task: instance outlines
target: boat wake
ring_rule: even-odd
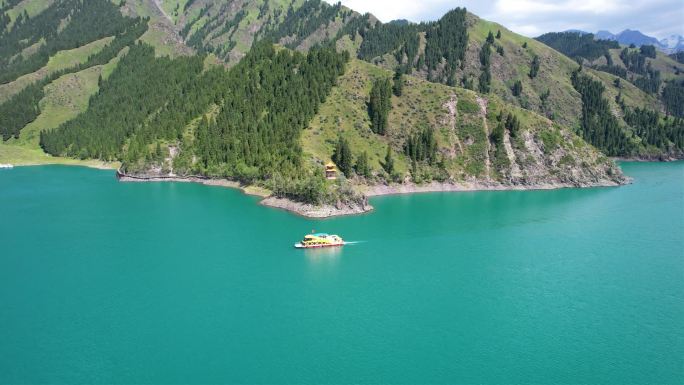
[[[344,245],[352,245],[364,243],[367,241],[346,241],[345,240]]]

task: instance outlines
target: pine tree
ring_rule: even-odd
[[[357,174],[363,176],[367,178],[371,176],[371,171],[368,158],[368,154],[365,150],[357,159],[355,167],[355,170]]]
[[[550,91],[548,88],[547,90],[543,92],[539,95],[540,99],[540,103],[542,108],[542,110],[546,110],[547,106],[547,102],[550,95]]]
[[[498,146],[502,145],[504,137],[504,124],[501,122],[499,122],[492,131],[489,138],[491,143],[497,146]]]
[[[490,44],[493,44],[495,39],[493,34],[490,30],[486,39],[486,42]]]
[[[352,173],[352,156],[349,144],[347,140],[340,136],[337,143],[335,150],[332,157],[333,162],[337,165],[340,170],[345,176],[350,177]]]
[[[389,79],[383,78],[379,78],[374,81],[370,95],[369,108],[369,114],[372,124],[371,128],[374,133],[381,135],[385,135],[388,123],[388,115],[391,108],[391,98],[392,88]]]
[[[520,96],[520,95],[522,92],[522,84],[520,80],[516,80],[512,88],[512,92],[514,96]]]
[[[608,50],[620,48],[618,41],[596,39],[594,35],[590,33],[585,34],[577,32],[550,32],[537,37],[536,39],[573,59],[582,58],[593,61],[605,55],[608,66],[613,64]]]
[[[622,156],[629,155],[633,146],[621,128],[619,123],[611,111],[609,103],[603,96],[605,89],[602,83],[576,70],[571,74],[571,81],[574,87],[582,95],[582,113],[580,133],[585,140],[602,150],[606,155],[613,156]]]
[[[679,117],[684,117],[684,81],[679,82],[672,80],[667,82],[662,92],[661,98],[665,106],[665,109],[668,114]]]
[[[479,92],[484,93],[489,93],[490,89],[491,78],[491,74],[488,68],[482,72],[478,80],[478,86]]]
[[[520,127],[520,122],[517,117],[517,116],[511,113],[508,113],[504,125],[505,128],[508,129],[512,137],[515,137],[519,131]]]
[[[399,69],[398,68],[395,72],[393,80],[393,91],[394,95],[398,97],[402,96],[403,88],[403,75]]]
[[[491,77],[490,66],[490,57],[491,53],[490,49],[491,43],[488,41],[483,44],[480,53],[480,62],[483,67],[482,72],[479,78],[478,85],[479,91],[482,93],[488,93],[490,90]]]
[[[530,78],[534,78],[537,76],[540,66],[539,57],[535,54],[531,63],[529,75]]]
[[[496,39],[500,39],[501,37],[501,32],[502,31],[498,30],[496,35]]]
[[[159,162],[163,161],[163,155],[161,147],[160,142],[158,142],[156,143],[155,154],[155,160]]]
[[[382,165],[384,170],[391,176],[394,172],[394,161],[393,159],[391,147],[388,145],[384,163]]]
[[[430,164],[432,164],[436,158],[437,148],[437,142],[432,128],[426,128],[409,136],[404,146],[404,150],[407,156],[414,161],[426,161]]]

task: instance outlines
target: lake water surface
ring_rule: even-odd
[[[180,183],[118,183],[112,171],[60,166],[26,167],[0,171],[0,383],[86,383],[506,383],[681,384],[684,377],[684,163],[624,163],[623,168],[635,183],[625,187],[518,192],[435,193],[373,198],[374,213],[316,221],[257,205],[258,200],[231,189]],[[312,230],[336,233],[356,243],[337,250],[302,251],[291,245]]]

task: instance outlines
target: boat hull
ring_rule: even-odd
[[[341,243],[322,244],[318,245],[304,245],[300,243],[298,243],[294,244],[294,247],[299,249],[316,248],[337,247],[343,246],[344,244],[343,242]]]

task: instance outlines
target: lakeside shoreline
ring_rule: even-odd
[[[593,183],[578,184],[564,183],[551,183],[520,185],[509,185],[498,183],[491,183],[479,181],[453,183],[437,182],[433,182],[426,184],[416,184],[412,183],[388,185],[382,185],[368,186],[364,193],[369,197],[392,195],[414,194],[440,192],[466,192],[489,191],[530,191],[553,190],[571,188],[588,188],[611,187],[618,187],[632,183],[632,178],[626,177],[625,183],[619,183],[611,181],[604,181]]]
[[[362,203],[344,203],[315,205],[294,201],[288,198],[272,196],[266,189],[259,189],[233,180],[200,176],[189,176],[185,177],[174,175],[164,176],[127,175],[117,168],[116,176],[119,181],[126,182],[167,182],[198,183],[203,185],[225,187],[238,189],[247,195],[262,197],[258,204],[265,206],[284,210],[310,219],[322,219],[343,216],[364,214],[374,210],[373,206],[368,203],[367,198],[389,195],[441,192],[509,191],[527,191],[572,188],[616,187],[632,183],[632,179],[626,176],[623,183],[608,180],[599,180],[594,182],[578,184],[566,183],[547,183],[523,185],[508,185],[495,182],[473,181],[456,183],[436,182],[425,184],[417,184],[411,183],[386,185],[382,184],[369,186],[365,185],[359,187],[365,198]]]
[[[110,163],[106,162],[96,163],[82,163],[76,162],[72,163],[58,162],[50,162],[46,163],[15,163],[11,165],[14,167],[24,167],[47,166],[60,166],[79,167],[83,167],[100,170],[111,170],[116,171],[119,167],[119,163],[117,162]],[[68,158],[62,158],[65,159],[70,159]]]
[[[78,166],[104,170],[114,170],[118,180],[124,182],[168,182],[197,183],[209,186],[225,187],[238,189],[245,194],[260,197],[259,204],[268,207],[284,210],[303,217],[314,219],[321,219],[344,216],[365,214],[374,210],[373,206],[366,199],[361,203],[345,203],[339,202],[335,204],[313,205],[273,196],[269,191],[255,186],[245,185],[237,181],[227,179],[206,177],[197,175],[189,176],[132,175],[123,173],[117,163],[78,161],[74,163],[64,163],[60,162],[50,163],[12,164],[16,167],[50,165]],[[621,183],[609,180],[599,180],[594,182],[578,184],[557,182],[552,183],[518,184],[503,184],[491,181],[435,182],[424,184],[417,184],[413,183],[364,185],[359,186],[359,191],[367,198],[390,195],[444,192],[506,191],[526,191],[574,188],[614,187],[632,183],[632,178],[625,177],[625,181]],[[650,162],[658,162],[658,160],[624,160],[619,161]]]
[[[14,167],[51,166],[49,165],[78,166],[102,170],[116,170],[120,168],[121,163],[117,161],[110,162],[94,159],[88,159],[84,160],[64,157],[53,157],[43,153],[44,157],[30,156],[29,159],[18,159],[3,153],[9,146],[0,144],[0,163],[10,165]]]
[[[304,217],[322,219],[336,216],[362,214],[373,210],[373,207],[368,204],[358,205],[346,205],[342,204],[336,205],[315,205],[294,201],[290,199],[272,196],[269,191],[228,179],[204,177],[205,176],[190,176],[186,177],[176,176],[145,176],[125,174],[120,169],[116,169],[116,176],[119,181],[139,183],[144,182],[168,182],[197,183],[205,185],[231,188],[238,189],[247,195],[257,196],[262,198],[259,202],[260,205],[285,210]]]

